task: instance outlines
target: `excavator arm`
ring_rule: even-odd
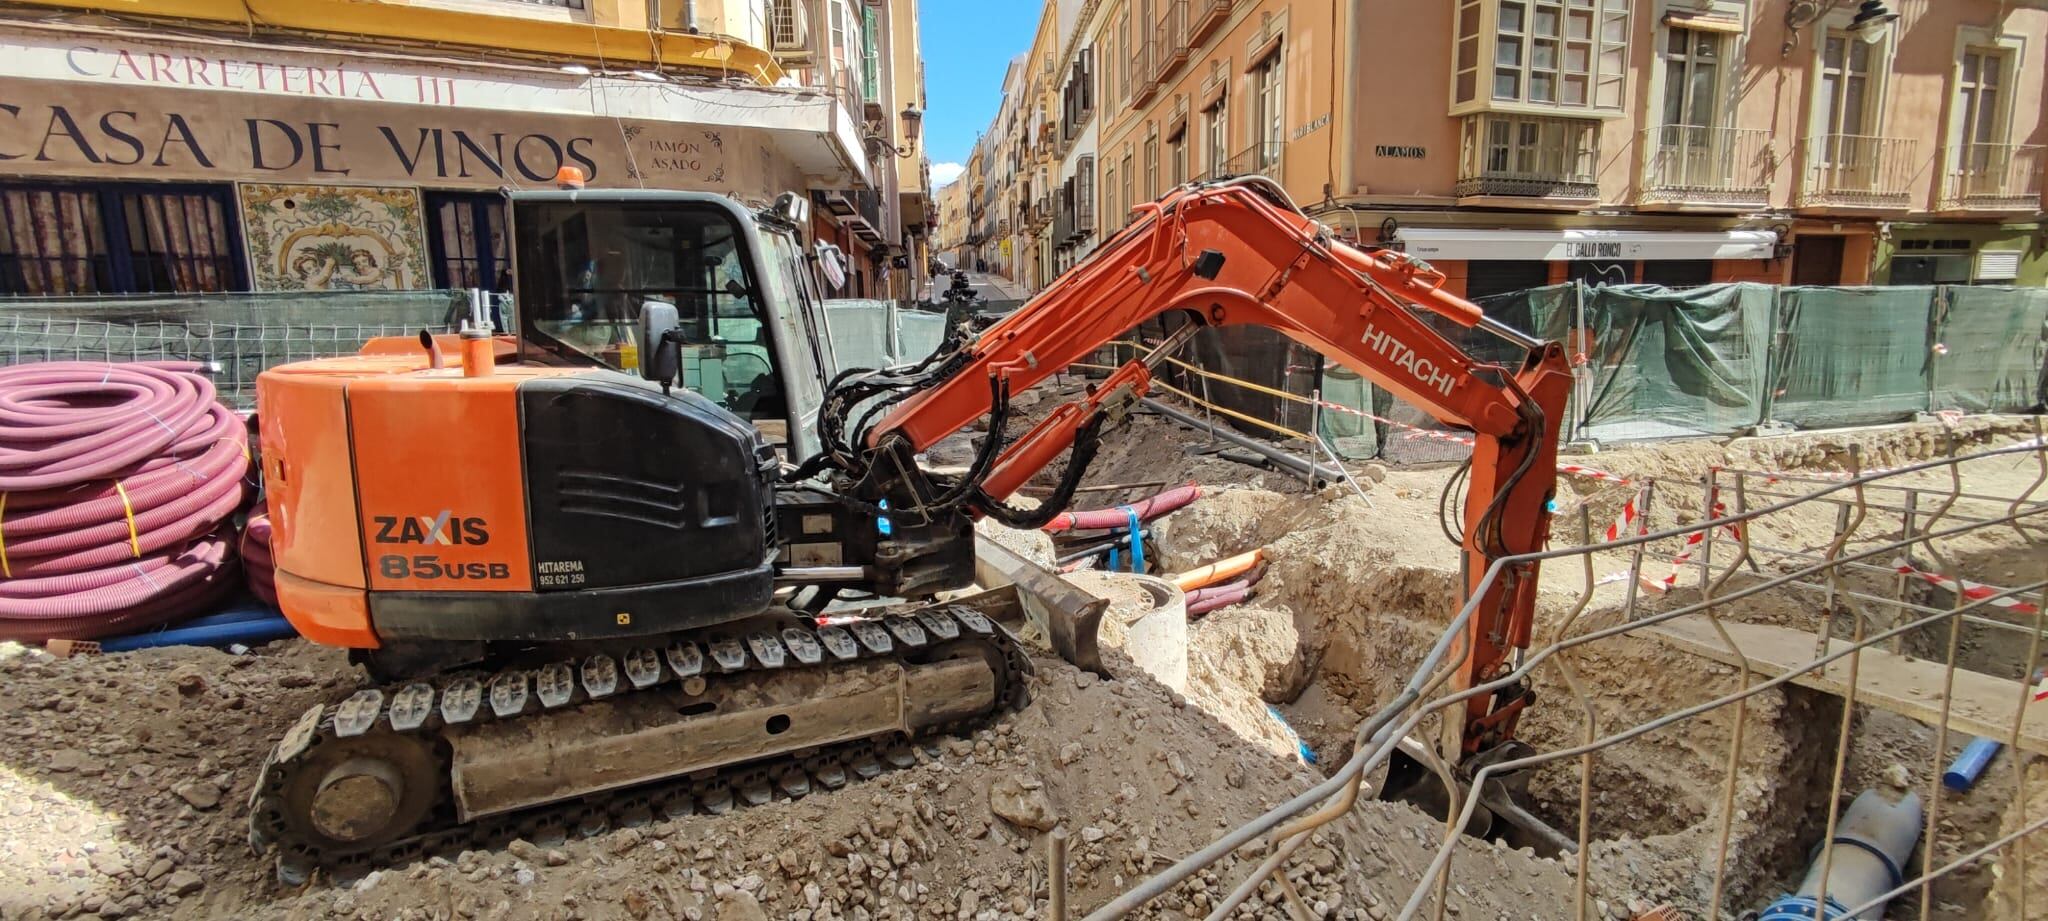
[[[1462,536],[1468,590],[1482,594],[1467,633],[1457,679],[1461,688],[1483,683],[1510,669],[1515,652],[1528,646],[1537,589],[1535,564],[1516,565],[1490,584],[1483,579],[1493,559],[1541,549],[1548,536],[1548,503],[1554,491],[1557,432],[1572,378],[1562,350],[1490,320],[1474,305],[1441,289],[1443,275],[1402,253],[1364,251],[1334,239],[1327,228],[1300,212],[1270,180],[1254,178],[1186,186],[1138,209],[1139,219],[1013,314],[954,351],[945,365],[859,434],[870,468],[904,473],[905,460],[986,414],[1000,421],[1009,393],[1021,392],[1148,320],[1178,310],[1190,320],[1148,355],[1121,366],[1082,399],[1066,404],[976,467],[951,491],[977,490],[975,511],[985,513],[1069,449],[1127,411],[1146,392],[1155,366],[1202,326],[1257,325],[1278,330],[1475,438]],[[1513,739],[1516,719],[1531,697],[1517,688],[1472,701],[1457,737],[1465,756],[1475,755]],[[1518,367],[1506,367],[1476,359],[1429,327],[1411,304],[1467,327],[1482,326],[1527,349]],[[886,474],[867,479],[871,493],[892,477]]]

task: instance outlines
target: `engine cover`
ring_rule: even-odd
[[[317,642],[367,649],[398,641],[564,642],[668,633],[749,617],[768,607],[773,587],[775,454],[752,426],[692,392],[663,393],[638,379],[605,370],[502,367],[489,376],[463,377],[459,369],[421,369],[416,358],[365,356],[291,364],[262,375],[258,389],[280,605],[301,632]]]

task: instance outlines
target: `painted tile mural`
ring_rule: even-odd
[[[244,183],[239,186],[253,286],[258,291],[406,290],[431,288],[421,204],[418,189],[406,187],[354,187]]]

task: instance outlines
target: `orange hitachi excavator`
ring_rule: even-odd
[[[1146,392],[1152,370],[1201,327],[1252,323],[1279,330],[1476,438],[1461,539],[1478,604],[1457,678],[1467,686],[1499,677],[1529,640],[1537,577],[1532,564],[1480,585],[1493,559],[1543,547],[1569,371],[1559,346],[1527,338],[1441,288],[1443,277],[1419,260],[1343,244],[1265,179],[1250,177],[1176,188],[1023,308],[975,336],[955,331],[931,357],[891,368],[842,368],[822,306],[805,199],[787,195],[758,213],[714,194],[566,190],[512,195],[516,336],[495,335],[493,319],[477,312],[458,339],[378,340],[359,356],[283,365],[258,379],[261,441],[281,608],[309,640],[352,650],[372,685],[307,713],[276,743],[251,792],[251,841],[276,852],[286,882],[525,836],[536,840],[830,789],[911,762],[914,739],[969,730],[1023,704],[1030,659],[1002,622],[970,604],[929,600],[973,582],[975,518],[1035,527],[1067,505],[1097,447]],[[1173,312],[1187,319],[1166,341],[1020,435],[1009,432],[1010,398],[1143,322]],[[1484,760],[1506,750],[1531,693],[1513,688],[1474,700],[1455,733],[1458,761]],[[1416,309],[1494,332],[1526,350],[1514,367],[1475,360],[1431,329]],[[983,415],[990,429],[963,473],[921,468],[920,453]],[[1051,498],[1029,511],[1004,500],[1064,453],[1068,458]],[[903,603],[827,608],[849,591]]]

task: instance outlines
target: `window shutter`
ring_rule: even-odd
[[[2021,251],[1980,251],[1977,256],[1977,264],[1974,278],[1980,281],[2009,281],[2017,278]]]

